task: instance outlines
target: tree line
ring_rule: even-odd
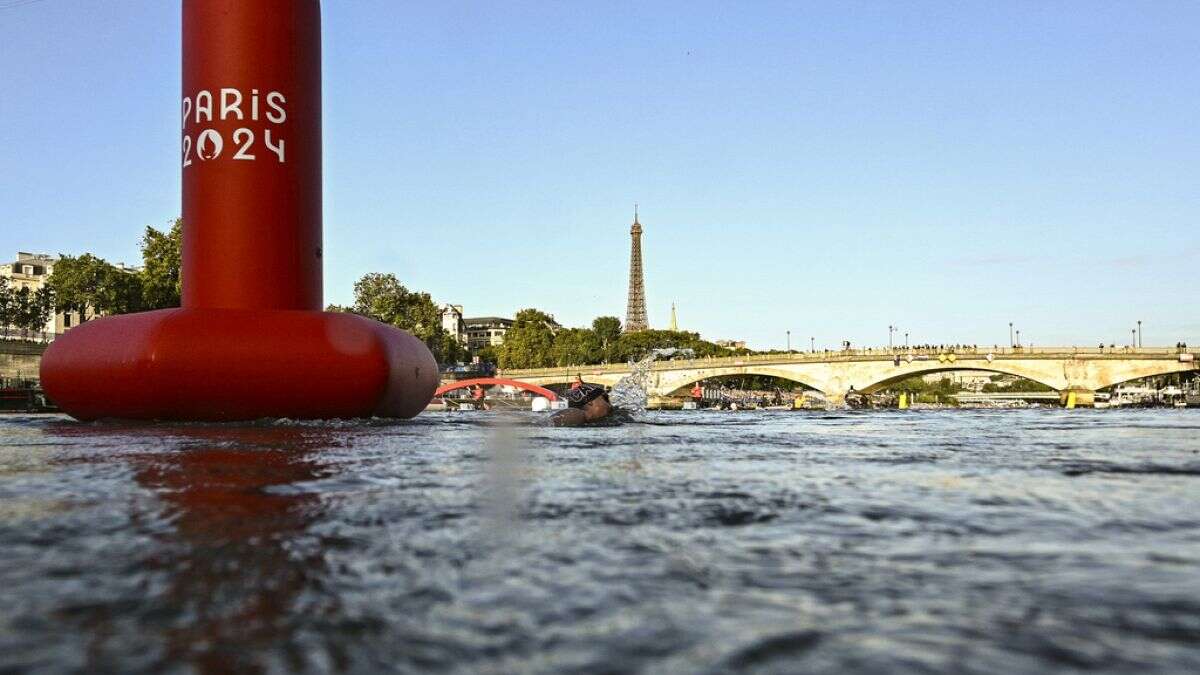
[[[16,288],[9,285],[6,279],[0,277],[0,328],[15,328],[25,337],[41,332],[46,323],[53,314],[53,297],[48,288],[44,287],[35,290],[28,288]]]
[[[610,316],[597,317],[588,328],[560,328],[547,313],[531,308],[518,311],[502,345],[471,351],[442,326],[441,309],[428,293],[407,289],[394,274],[367,273],[355,283],[352,306],[329,305],[326,310],[355,313],[406,330],[426,344],[440,363],[464,362],[474,356],[507,369],[621,363],[640,358],[654,349],[675,349],[696,357],[724,356],[748,352],[728,349],[701,339],[696,332],[653,330],[623,333],[620,319]],[[83,322],[97,315],[112,315],[180,306],[181,282],[182,219],[175,219],[166,230],[147,227],[141,240],[142,268],[136,271],[119,267],[89,253],[59,257],[45,287],[36,291],[10,288],[0,283],[0,326],[10,325],[37,332],[55,311],[78,312]]]
[[[62,255],[56,262],[46,285],[36,291],[15,289],[0,283],[0,326],[10,325],[29,331],[39,331],[55,310],[62,312],[78,312],[83,322],[99,315],[113,315],[176,307],[181,305],[182,219],[175,219],[166,230],[147,227],[140,242],[142,268],[136,271],[119,267],[89,253],[73,256]],[[353,312],[406,330],[425,342],[440,362],[456,361],[468,357],[465,348],[442,328],[440,310],[428,293],[409,291],[391,274],[372,273],[363,276],[354,286],[355,303],[349,307],[330,305],[328,311]]]
[[[406,330],[427,345],[439,363],[454,363],[468,358],[468,351],[456,338],[443,328],[441,321],[441,310],[428,293],[408,290],[394,274],[367,273],[354,284],[354,303],[350,306],[328,305],[327,311],[355,313]]]
[[[612,362],[624,362],[641,357],[655,349],[676,348],[700,357],[729,355],[737,352],[700,339],[696,332],[650,330],[623,334],[620,319],[609,316],[596,317],[590,328],[560,328],[549,314],[533,308],[519,310],[501,345],[483,347],[472,352],[441,325],[441,309],[428,293],[408,290],[393,274],[370,273],[363,276],[354,286],[354,303],[349,306],[329,305],[328,311],[352,312],[404,329],[423,341],[430,349],[439,363],[455,363],[475,357],[507,369],[585,365]]]
[[[78,312],[81,322],[101,314],[118,314],[180,306],[180,281],[182,220],[176,218],[165,231],[147,226],[140,243],[143,264],[140,270],[123,269],[89,253],[76,256],[62,255],[55,263],[46,284],[36,290],[12,287],[6,280],[0,278],[0,326],[13,326],[25,333],[38,333],[55,312]]]
[[[76,256],[62,256],[56,263],[47,283],[59,312],[78,312],[83,322],[97,315],[119,314],[176,307],[180,306],[182,219],[176,219],[166,231],[147,226],[140,243],[143,264],[140,270],[123,269],[89,253]]]
[[[518,311],[512,326],[506,333],[502,344],[482,356],[492,356],[499,367],[507,369],[578,366],[606,363],[622,363],[642,357],[654,349],[671,349],[695,357],[725,356],[746,352],[746,350],[732,350],[701,339],[698,333],[684,331],[650,330],[623,333],[620,320],[609,315],[595,318],[590,328],[557,328],[551,316],[533,308]]]

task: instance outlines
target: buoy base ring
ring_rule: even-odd
[[[81,324],[56,339],[43,354],[40,379],[47,397],[69,415],[84,421],[106,418],[157,420],[235,421],[272,417],[308,419],[371,417],[413,417],[429,404],[438,382],[437,363],[424,343],[400,329],[352,314],[291,310],[188,309],[180,308],[101,318]]]

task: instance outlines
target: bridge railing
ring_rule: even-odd
[[[1123,359],[1160,359],[1185,353],[1200,354],[1199,350],[1173,347],[1008,347],[956,346],[937,348],[873,348],[742,355],[725,357],[681,358],[653,362],[650,367],[656,371],[753,365],[885,360],[906,359],[910,355],[923,361],[951,355],[955,356],[955,361],[981,359],[991,355],[994,359],[1087,357]],[[626,373],[631,369],[627,363],[611,364],[571,365],[532,369],[513,369],[498,371],[505,376],[543,377]]]

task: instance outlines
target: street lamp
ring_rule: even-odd
[[[1012,347],[1016,344],[1014,340],[1013,333],[1013,323],[1009,321],[1010,335],[1010,347]]]
[[[1019,347],[1021,343],[1020,332],[1019,328],[1015,333],[1015,338],[1014,347]]]
[[[1138,319],[1137,324],[1137,347],[1140,348],[1143,346],[1142,337],[1142,321]]]
[[[810,337],[810,352],[814,352],[815,354],[815,337]]]
[[[888,341],[889,350],[893,350],[893,333],[899,329],[892,325],[888,325],[889,334]]]
[[[905,348],[907,349],[909,346],[909,333],[905,331]]]
[[[1137,333],[1136,329],[1131,329],[1131,347],[1137,347]]]
[[[786,330],[787,338],[787,352],[791,354],[790,339],[790,330],[788,330],[787,332]]]

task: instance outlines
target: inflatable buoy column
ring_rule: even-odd
[[[199,420],[241,420],[265,417],[324,418],[372,416],[412,417],[430,402],[438,380],[436,362],[424,344],[401,330],[356,315],[322,312],[320,0],[183,0],[182,170],[183,174],[183,308],[95,319],[66,332],[45,351],[41,368],[42,386],[52,402],[82,421],[103,418]]]

